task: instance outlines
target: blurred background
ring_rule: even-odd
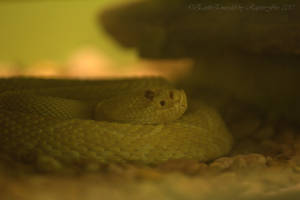
[[[120,45],[107,33],[99,22],[98,17],[104,10],[117,5],[121,6],[133,1],[131,0],[103,0],[99,1],[93,0],[82,1],[78,0],[44,0],[40,1],[36,0],[13,0],[9,1],[1,0],[0,5],[0,77],[19,76],[45,76],[86,78],[153,75],[169,74],[177,76],[169,70],[170,65],[180,68],[187,65],[189,66],[191,61],[187,60],[180,60],[179,63],[170,60],[156,61],[155,63],[138,58],[135,48],[125,48]],[[158,69],[157,64],[164,66],[164,72]]]

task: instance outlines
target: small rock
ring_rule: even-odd
[[[233,162],[231,166],[231,169],[235,170],[246,169],[258,169],[263,168],[267,166],[267,160],[265,156],[261,154],[250,154],[246,155],[238,155],[233,158]]]
[[[264,155],[258,154],[249,154],[245,155],[238,155],[231,157],[225,157],[218,159],[209,165],[210,169],[215,170],[220,172],[226,170],[235,171],[243,169],[249,170],[250,169],[258,169],[263,168],[267,166],[267,159]]]
[[[231,167],[232,164],[234,160],[233,161],[233,157],[221,157],[210,164],[209,167],[212,170],[216,170],[214,171],[220,172],[225,170]]]

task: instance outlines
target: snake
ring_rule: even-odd
[[[218,111],[202,102],[188,98],[184,90],[178,89],[172,84],[164,79],[152,77],[98,80],[87,80],[22,77],[0,78],[0,154],[25,163],[36,163],[40,160],[51,160],[64,165],[71,165],[88,161],[100,163],[121,163],[134,162],[146,164],[159,164],[169,160],[190,159],[206,162],[230,153],[233,143],[233,139]]]

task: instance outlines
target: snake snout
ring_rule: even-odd
[[[179,90],[175,91],[177,92],[176,98],[176,102],[178,102],[180,106],[185,107],[187,107],[187,98],[184,90]]]

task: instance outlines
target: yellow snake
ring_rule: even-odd
[[[77,80],[55,79],[19,78],[0,79],[0,153],[19,161],[33,162],[42,157],[50,158],[64,164],[69,164],[90,161],[102,163],[117,162],[138,162],[146,164],[156,164],[172,159],[195,159],[201,161],[208,161],[226,154],[230,151],[232,144],[232,137],[218,113],[212,108],[200,102],[192,103],[188,100],[184,91],[176,89],[168,82],[159,78],[151,78],[112,80]]]

